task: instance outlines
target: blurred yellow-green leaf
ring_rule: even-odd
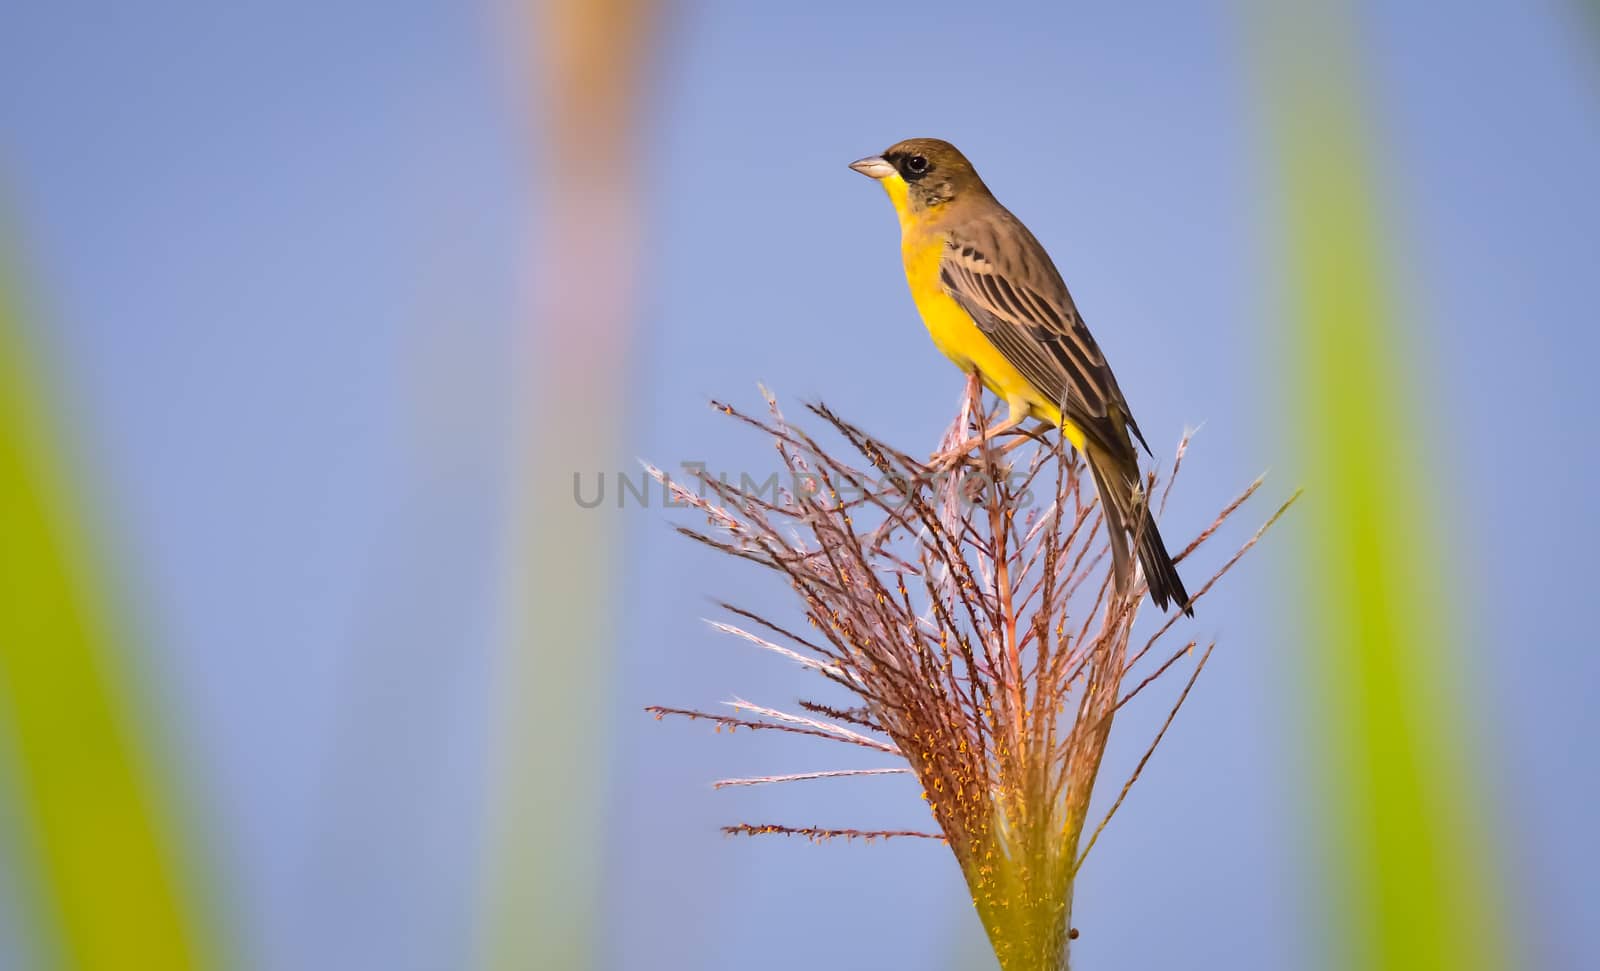
[[[33,948],[44,965],[81,969],[190,968],[208,964],[185,883],[149,743],[119,651],[124,646],[78,505],[82,495],[68,482],[58,426],[43,413],[48,397],[29,354],[14,277],[0,264],[0,755],[22,832],[3,835],[23,856],[20,884],[28,896]]]
[[[1338,5],[1261,5],[1265,99],[1279,176],[1291,335],[1280,371],[1293,407],[1287,432],[1307,477],[1303,613],[1292,629],[1307,640],[1304,668],[1319,759],[1307,775],[1317,784],[1328,897],[1328,967],[1388,969],[1487,969],[1507,966],[1496,894],[1496,860],[1484,821],[1469,732],[1462,731],[1463,605],[1452,572],[1452,540],[1431,500],[1440,470],[1427,446],[1425,346],[1395,307],[1381,215],[1369,168],[1374,152],[1361,110],[1362,77],[1357,69],[1347,10]]]

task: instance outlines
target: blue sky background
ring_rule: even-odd
[[[452,4],[289,4],[98,9],[23,3],[0,31],[0,189],[63,411],[149,653],[143,658],[207,852],[217,908],[252,968],[455,968],[470,950],[479,883],[493,638],[517,365],[511,352],[528,290],[530,128],[506,12]],[[953,139],[1054,255],[1159,454],[1204,421],[1166,522],[1188,535],[1263,468],[1274,500],[1296,484],[1275,362],[1282,316],[1271,168],[1251,23],[1236,5],[1106,10],[1082,4],[1002,7],[929,1],[905,6],[677,3],[667,23],[640,154],[648,252],[633,370],[594,396],[625,395],[633,420],[624,455],[765,472],[771,449],[703,407],[712,394],[756,406],[759,380],[792,405],[818,397],[894,441],[930,443],[948,420],[962,381],[926,340],[899,275],[894,220],[881,192],[843,165],[911,134]],[[1395,337],[1424,384],[1442,517],[1455,532],[1472,715],[1527,967],[1600,966],[1587,919],[1600,905],[1595,799],[1594,487],[1595,226],[1600,225],[1600,42],[1573,6],[1495,2],[1456,10],[1409,3],[1361,7],[1362,72],[1390,269],[1410,331]],[[800,671],[720,639],[701,624],[714,596],[782,612],[786,590],[675,538],[661,509],[604,510],[626,521],[620,568],[605,599],[620,621],[618,684],[592,711],[614,738],[605,920],[610,968],[954,967],[981,934],[953,862],[941,847],[725,840],[715,827],[734,820],[869,826],[923,823],[914,785],[897,778],[711,793],[712,778],[853,764],[831,748],[649,721],[644,703],[707,705],[734,695],[782,705],[811,687]],[[1309,964],[1318,931],[1307,743],[1299,729],[1293,570],[1308,551],[1289,530],[1247,560],[1190,628],[1223,641],[1196,693],[1080,879],[1080,966],[1282,968]],[[1122,719],[1105,788],[1114,789],[1166,711],[1154,702]],[[0,875],[0,966],[25,966],[33,942]],[[1235,546],[1267,509],[1223,537]]]

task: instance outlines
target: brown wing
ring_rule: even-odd
[[[1041,395],[1058,404],[1064,416],[1116,454],[1131,448],[1126,429],[1149,451],[1100,348],[1092,337],[1046,252],[1026,228],[1006,211],[1004,218],[988,217],[951,230],[940,269],[943,288],[970,314],[980,330]]]

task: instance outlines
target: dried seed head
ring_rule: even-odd
[[[740,824],[724,828],[731,835],[789,835],[811,839],[925,837],[945,840],[956,857],[1003,968],[1054,967],[1077,930],[1068,930],[1074,876],[1106,823],[1120,806],[1211,654],[1207,645],[1163,726],[1085,847],[1079,848],[1115,713],[1193,650],[1191,640],[1124,692],[1124,683],[1181,616],[1174,612],[1130,658],[1129,643],[1146,586],[1112,584],[1097,502],[1078,457],[1062,444],[1030,446],[1001,468],[991,448],[978,454],[978,463],[941,476],[818,404],[808,409],[849,448],[846,461],[788,422],[768,395],[769,415],[758,419],[719,403],[725,414],[769,434],[797,489],[770,497],[697,469],[695,491],[671,485],[708,518],[711,531],[681,530],[700,542],[776,572],[797,592],[811,638],[734,606],[727,609],[761,633],[718,622],[716,628],[803,666],[854,698],[844,704],[801,702],[804,716],[735,700],[732,715],[654,706],[648,711],[713,721],[716,727],[778,730],[868,748],[906,759],[904,768],[810,772],[724,780],[719,787],[902,772],[915,774],[939,832]],[[943,450],[990,424],[976,385],[970,382],[958,418],[943,438]],[[1211,537],[1260,486],[1258,479],[1175,559],[1183,560]],[[1287,503],[1195,593],[1198,602],[1286,508]],[[1179,446],[1173,472],[1189,447],[1187,435]]]

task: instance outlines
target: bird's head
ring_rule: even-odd
[[[852,169],[878,181],[883,185],[901,216],[925,213],[965,196],[989,192],[971,164],[960,151],[948,142],[929,138],[913,138],[896,143],[880,155],[867,157],[850,164]]]

